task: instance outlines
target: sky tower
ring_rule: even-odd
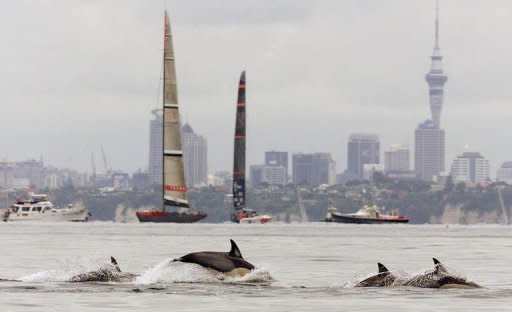
[[[431,119],[435,128],[440,128],[440,117],[442,108],[444,91],[443,88],[447,80],[447,76],[443,73],[442,62],[442,57],[439,46],[439,10],[437,0],[436,2],[435,36],[435,43],[433,53],[431,57],[431,66],[430,71],[426,74],[425,78],[429,86],[429,91],[431,114],[432,115]]]

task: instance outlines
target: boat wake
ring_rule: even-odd
[[[226,283],[230,284],[247,283],[261,283],[270,282],[273,280],[269,272],[264,269],[257,269],[241,277],[236,277],[226,276],[223,274],[200,266],[192,263],[174,262],[170,259],[166,259],[143,273],[135,279],[134,283],[140,285],[178,283]]]

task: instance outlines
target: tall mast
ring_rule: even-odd
[[[163,82],[163,175],[163,211],[166,206],[189,207],[186,190],[184,172],[182,147],[181,143],[179,111],[176,79],[175,60],[169,18],[166,10],[164,19],[165,29],[164,33]]]
[[[237,210],[245,208],[245,194],[246,190],[245,185],[245,167],[246,145],[246,88],[245,90],[246,82],[245,71],[242,71],[239,82],[237,105],[236,120],[234,142],[234,155],[233,178],[233,201],[234,209]]]

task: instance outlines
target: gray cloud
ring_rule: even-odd
[[[248,137],[249,163],[260,162],[266,149],[288,150],[292,152],[326,151],[334,154],[339,172],[346,166],[346,141],[350,132],[374,132],[379,134],[383,149],[393,143],[408,143],[412,148],[414,127],[429,116],[427,85],[424,80],[433,46],[433,27],[434,1],[379,1],[375,0],[317,1],[167,1],[165,6],[170,10],[176,50],[179,94],[184,114],[197,132],[206,136],[209,143],[209,164],[211,169],[229,169],[232,161],[232,145],[237,79],[243,67],[248,70]],[[0,44],[1,142],[0,156],[15,159],[44,156],[50,163],[87,170],[90,166],[90,151],[98,152],[102,143],[114,167],[132,170],[146,167],[150,110],[159,104],[158,91],[161,70],[163,1],[129,1],[14,1],[0,3]],[[446,84],[442,123],[447,133],[447,164],[468,144],[489,158],[494,169],[503,161],[512,158],[512,150],[505,145],[511,115],[509,87],[512,45],[507,41],[512,5],[509,1],[480,1],[452,0],[441,2],[441,47],[449,80]]]

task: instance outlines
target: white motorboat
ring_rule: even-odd
[[[27,200],[18,200],[10,207],[7,210],[2,217],[3,221],[63,221],[84,222],[89,220],[89,211],[84,207],[75,207],[70,205],[66,208],[57,208],[48,200],[48,196],[45,194],[30,194],[30,198]]]

